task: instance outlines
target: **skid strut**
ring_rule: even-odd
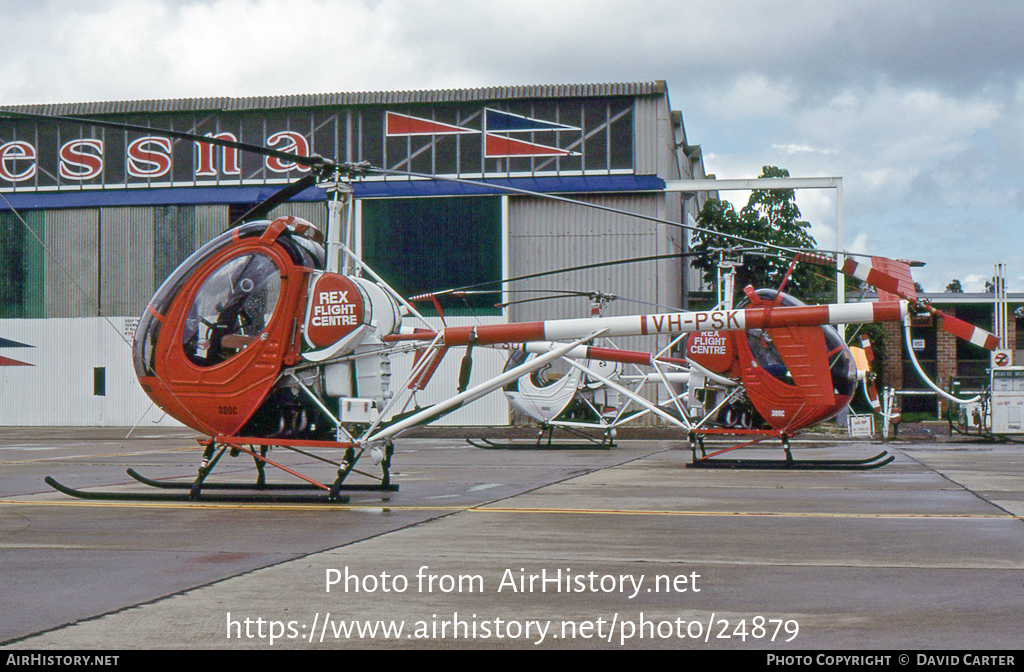
[[[206,478],[226,451],[228,446],[224,445],[217,451],[215,441],[209,441],[206,447],[198,471],[196,478],[190,486],[190,499],[199,499],[203,483]],[[237,454],[237,450],[232,450],[232,454]]]
[[[333,500],[338,497],[344,481],[347,476],[353,469],[363,451],[361,449],[357,454],[351,446],[346,449],[341,465],[338,468],[336,479],[329,489],[329,497]]]

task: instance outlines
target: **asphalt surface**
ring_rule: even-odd
[[[152,430],[124,439],[125,429],[5,429],[0,437],[0,562],[5,576],[0,595],[0,643],[7,649],[119,650],[123,649],[536,648],[829,649],[1019,649],[1024,596],[1024,445],[957,442],[854,442],[843,440],[794,442],[796,459],[863,458],[887,449],[897,460],[873,472],[690,469],[690,451],[679,440],[623,441],[611,450],[481,450],[457,438],[399,439],[392,469],[399,492],[353,492],[345,505],[321,504],[87,501],[57,493],[42,482],[46,475],[83,490],[153,492],[124,474],[128,466],[156,480],[191,481],[202,451],[190,431]],[[270,456],[319,480],[331,481],[333,466],[275,448]],[[209,481],[252,481],[251,458],[224,458]],[[743,450],[743,457],[778,457],[779,450]]]

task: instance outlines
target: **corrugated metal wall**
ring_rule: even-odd
[[[509,202],[509,257],[512,277],[611,261],[681,253],[682,235],[678,229],[596,209],[542,199],[515,197]],[[589,299],[584,296],[567,296],[564,292],[598,292],[618,296],[604,311],[607,316],[662,312],[681,307],[681,260],[670,259],[600,267],[556,274],[509,284],[509,301],[551,296],[548,300],[511,305],[507,313],[513,322],[589,316]],[[679,199],[658,194],[585,197],[580,199],[591,203],[645,215],[672,219],[678,217]],[[669,338],[648,336],[616,339],[615,347],[645,351],[654,351],[669,344]],[[676,213],[667,213],[667,203]]]
[[[515,197],[509,202],[509,256],[512,276],[518,276],[590,264],[680,252],[680,234],[671,227],[601,210],[542,199]],[[535,292],[574,291],[613,293],[621,297],[678,308],[680,301],[678,260],[626,264],[562,273],[515,283],[514,290]],[[586,298],[566,299],[554,310],[548,303],[531,303],[509,307],[512,321],[543,319],[556,314],[561,317],[578,317],[587,315]],[[594,204],[656,217],[665,217],[665,197],[660,195],[588,197],[578,199]],[[608,314],[629,314],[637,312],[636,308],[617,301]],[[642,312],[658,312],[651,306]]]
[[[506,425],[509,419],[509,407],[504,394],[496,391],[436,420],[432,424],[440,426],[469,426]],[[461,363],[465,348],[453,348],[445,357],[425,390],[418,392],[415,405],[408,406],[407,411],[417,405],[422,407],[443,401],[457,393]],[[475,348],[472,355],[473,365],[470,383],[472,387],[500,374],[505,364],[507,354],[502,350],[487,348]],[[413,365],[413,358],[411,354],[393,357],[391,386],[395,391],[405,384]],[[474,317],[450,316],[445,319],[449,327],[473,326],[483,324],[497,324],[502,322],[501,317],[487,316]],[[427,318],[433,330],[443,326],[439,318]],[[410,326],[421,327],[421,323],[413,318],[405,318]]]
[[[665,174],[659,171],[661,159],[659,155],[661,147],[665,144],[665,126],[668,121],[667,115],[669,111],[665,99],[661,97],[643,97],[635,99],[634,118],[635,173],[643,175]],[[674,177],[669,175],[668,180]]]
[[[155,277],[161,281],[168,276],[197,248],[196,206],[155,206],[153,210],[153,253]]]
[[[635,100],[635,139],[636,149],[635,164],[637,174],[656,174],[667,180],[704,178],[702,159],[691,160],[686,154],[687,143],[681,113],[669,110],[666,97],[640,97]],[[706,194],[684,195],[680,193],[665,193],[667,219],[695,226],[695,220],[706,198]],[[691,260],[687,259],[679,268],[679,274],[676,279],[683,292],[702,292],[710,289],[702,285],[701,272],[693,267]],[[675,240],[688,252],[689,232],[677,231]],[[693,156],[700,157],[699,148]]]
[[[225,230],[228,225],[228,207],[219,205],[203,206],[116,207],[96,209],[47,210],[45,227],[47,249],[45,280],[46,317],[139,316],[158,285],[186,258],[202,244]]]
[[[101,271],[100,288],[102,314],[113,316],[140,316],[154,290],[154,210],[147,207],[114,207],[100,210],[100,267]]]
[[[140,316],[155,290],[174,269],[200,246],[226,230],[230,224],[228,207],[223,205],[116,207],[97,209],[50,210],[45,212],[45,239],[49,253],[45,259],[45,317]],[[322,227],[326,224],[326,210],[322,203],[295,203],[277,207],[272,217],[289,213],[304,218]]]
[[[201,246],[226,230],[230,226],[229,207],[222,205],[202,205],[195,208],[195,219],[197,227],[198,246]]]
[[[45,284],[46,317],[77,317],[94,316],[98,314],[99,211],[94,209],[47,210],[45,228],[46,247],[49,253],[46,259]]]

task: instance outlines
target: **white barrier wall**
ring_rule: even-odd
[[[141,420],[149,424],[174,425],[178,423],[153,406],[136,379],[132,364],[131,342],[137,318],[61,318],[0,320],[0,338],[31,347],[1,347],[0,352],[4,366],[0,366],[0,424],[7,426],[132,426]],[[104,381],[104,395],[93,394],[96,370],[101,368]],[[10,360],[28,365],[15,365]]]

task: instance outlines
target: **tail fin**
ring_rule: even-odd
[[[917,290],[910,271],[911,263],[903,260],[895,260],[882,257],[871,257],[870,272],[879,273],[886,276],[886,287],[876,284],[875,285],[878,290],[880,300],[894,300],[898,298],[903,298],[913,302],[917,301]],[[894,289],[889,289],[892,285],[892,279],[896,280]]]

